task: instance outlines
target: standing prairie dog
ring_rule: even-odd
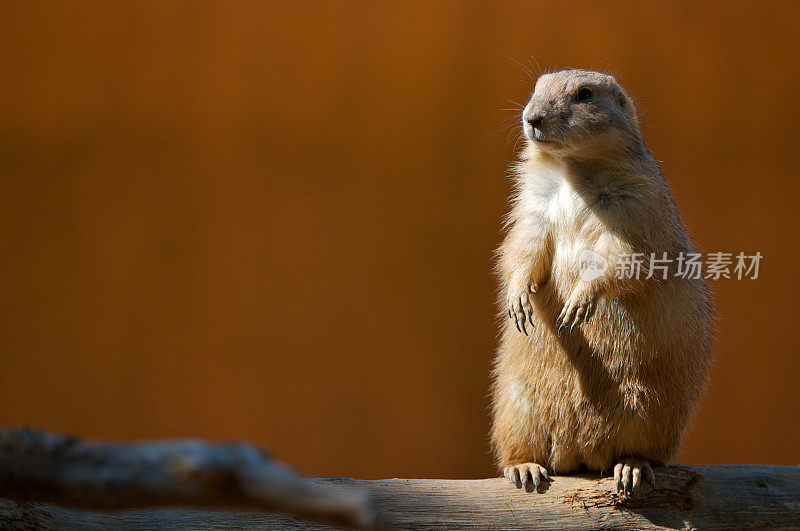
[[[665,463],[676,455],[685,428],[705,386],[709,369],[712,316],[708,290],[703,280],[659,275],[648,278],[646,266],[638,277],[617,274],[620,264],[635,253],[645,257],[691,253],[694,249],[660,168],[643,141],[633,103],[612,76],[584,70],[568,70],[541,75],[522,117],[526,145],[514,172],[515,188],[504,240],[497,253],[504,321],[494,370],[492,443],[503,474],[517,486],[536,490],[549,473],[569,473],[582,468],[604,472],[613,469],[617,491],[633,496],[644,478],[656,486],[651,464]],[[587,271],[580,268],[586,252],[605,261],[607,268]]]

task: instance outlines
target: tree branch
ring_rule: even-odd
[[[195,440],[116,444],[86,442],[75,438],[28,429],[0,431],[0,496],[16,500],[31,500],[92,509],[111,509],[171,505],[194,507],[248,508],[282,512],[301,518],[308,518],[356,527],[373,526],[374,515],[365,493],[317,483],[296,474],[255,447],[239,443],[216,444]]]

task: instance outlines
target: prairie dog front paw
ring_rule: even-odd
[[[565,303],[563,308],[556,322],[557,327],[557,333],[559,336],[564,326],[569,326],[570,333],[582,322],[588,322],[594,313],[597,301],[597,294],[587,286],[579,284],[573,291]]]
[[[533,326],[532,313],[533,311],[529,296],[538,292],[538,285],[528,278],[520,277],[516,277],[510,282],[507,294],[507,311],[508,315],[514,322],[518,330],[528,336],[528,325],[532,330]]]

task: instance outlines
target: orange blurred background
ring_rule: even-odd
[[[797,339],[799,194],[800,52],[797,39],[800,5],[788,2],[651,3],[457,2],[13,2],[0,5],[0,163],[2,167],[0,195],[0,426],[33,425],[94,438],[131,439],[192,436],[252,440],[312,476],[469,478],[494,474],[488,443],[488,384],[496,331],[492,261],[510,188],[504,172],[515,155],[514,136],[493,132],[515,113],[505,98],[525,104],[533,83],[517,61],[538,71],[573,66],[612,71],[636,100],[648,142],[674,186],[676,198],[702,250],[764,254],[758,280],[714,282],[720,319],[714,382],[680,455],[682,463],[800,463],[800,394]]]

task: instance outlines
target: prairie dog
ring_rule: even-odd
[[[676,455],[684,431],[706,382],[710,359],[712,312],[708,289],[702,279],[646,277],[646,270],[637,278],[619,278],[617,267],[634,253],[674,257],[694,249],[659,166],[642,139],[634,104],[612,76],[585,70],[565,70],[540,76],[522,118],[526,144],[514,172],[514,190],[504,240],[496,254],[504,319],[494,370],[492,445],[503,474],[518,487],[537,489],[550,473],[569,473],[582,468],[604,472],[613,468],[617,492],[632,496],[645,478],[655,487],[652,465],[664,463]],[[587,250],[606,260],[608,267],[595,275],[583,274],[579,262]]]

